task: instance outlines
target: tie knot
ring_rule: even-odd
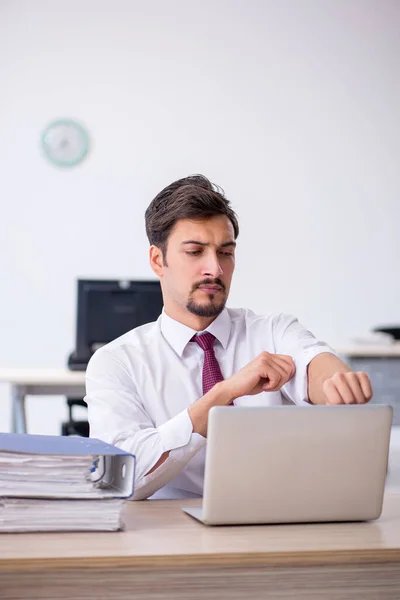
[[[205,333],[200,335],[195,336],[190,340],[196,342],[203,350],[204,351],[208,351],[213,349],[214,344],[215,340],[215,336],[212,334],[208,332]]]

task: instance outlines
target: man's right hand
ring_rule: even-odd
[[[193,431],[202,435],[207,436],[208,412],[212,406],[227,405],[237,398],[242,396],[259,394],[264,391],[268,392],[277,391],[295,375],[295,367],[293,359],[289,356],[263,352],[231,377],[218,383],[204,396],[190,406],[188,410],[193,426]]]
[[[228,379],[221,383],[221,387],[224,387],[228,397],[234,400],[242,396],[259,394],[264,391],[267,392],[277,391],[283,387],[295,374],[295,365],[292,357],[285,355],[263,352]]]

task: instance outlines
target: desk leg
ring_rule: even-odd
[[[13,385],[11,390],[12,398],[12,432],[17,433],[27,433],[26,426],[25,399],[25,387],[17,385]]]

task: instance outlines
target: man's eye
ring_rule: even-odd
[[[197,250],[195,251],[187,251],[186,253],[189,255],[194,255],[192,256],[199,255],[201,252],[201,250]]]
[[[223,251],[225,252],[220,252],[220,254],[222,254],[224,256],[233,256],[233,253],[231,252],[225,251],[227,252]]]

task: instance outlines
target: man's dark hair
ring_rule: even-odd
[[[146,211],[145,215],[146,231],[150,244],[161,248],[165,260],[168,236],[179,219],[205,219],[219,215],[226,215],[230,220],[233,226],[235,240],[239,233],[239,228],[237,218],[221,188],[213,184],[203,175],[193,175],[173,182],[161,191],[152,201]]]

